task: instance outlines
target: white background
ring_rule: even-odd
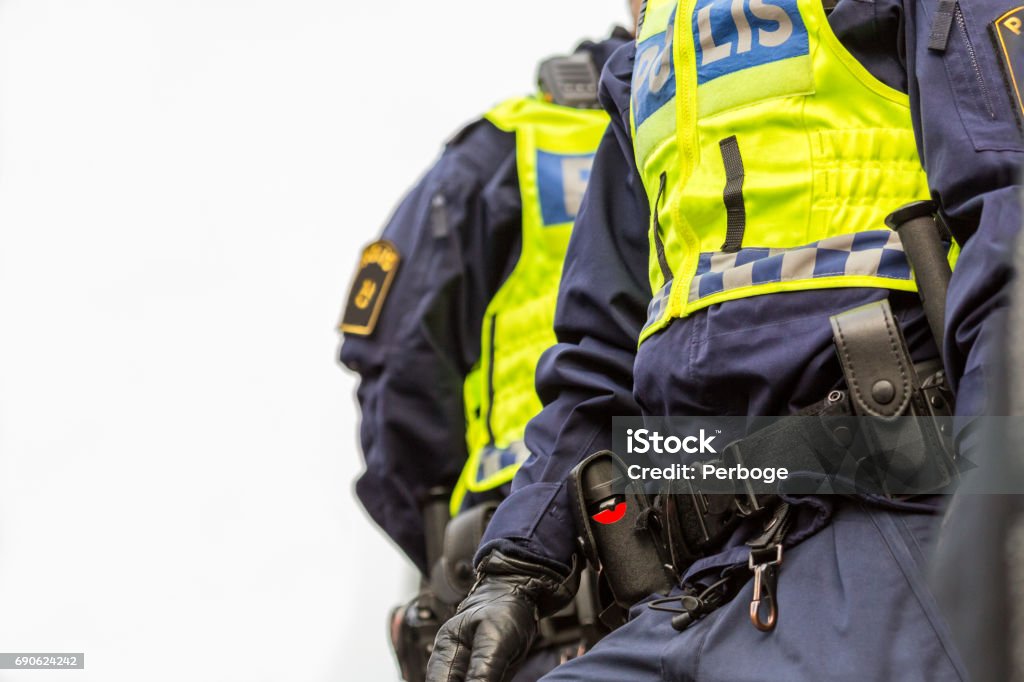
[[[385,612],[412,588],[410,567],[363,515],[350,490],[361,464],[355,434],[354,380],[334,364],[336,319],[360,246],[374,237],[393,206],[460,124],[505,97],[530,91],[538,58],[570,49],[583,35],[598,37],[628,14],[623,0],[549,0],[364,3],[315,0],[0,0],[0,652],[86,652],[87,671],[0,673],[0,681],[245,681],[394,680],[397,676],[385,641]]]

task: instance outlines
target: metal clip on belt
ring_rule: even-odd
[[[779,569],[783,558],[783,542],[791,522],[792,514],[790,504],[780,503],[772,517],[767,524],[765,532],[758,538],[748,543],[751,547],[747,566],[754,574],[753,595],[749,610],[750,619],[755,628],[763,632],[768,632],[774,629],[778,620],[779,609],[776,592]],[[767,618],[762,618],[762,604],[766,604],[768,611]]]
[[[773,630],[777,622],[778,614],[778,606],[776,598],[776,589],[778,573],[778,566],[782,564],[783,548],[780,543],[764,550],[751,550],[748,562],[748,566],[754,575],[753,598],[750,605],[750,618],[755,628],[763,632],[767,632]],[[761,606],[762,602],[767,603],[769,610],[767,620],[761,620]],[[775,557],[771,557],[771,549],[775,549]]]

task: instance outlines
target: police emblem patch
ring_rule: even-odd
[[[358,271],[353,282],[339,328],[343,333],[364,336],[372,334],[400,262],[400,255],[394,244],[385,240],[379,240],[370,244],[363,250]]]
[[[558,154],[537,150],[537,183],[543,223],[545,227],[573,222],[579,210],[589,177],[594,155],[590,154],[574,155]]]
[[[634,118],[636,127],[642,125],[647,119],[675,96],[676,86],[673,47],[676,12],[674,8],[668,19],[666,30],[646,39],[637,46],[634,70],[632,78]]]
[[[807,54],[810,50],[808,34],[796,0],[736,0],[730,3],[713,0],[697,0],[692,18],[694,35],[697,39],[696,51],[698,84],[702,85],[719,77],[757,66]]]
[[[1021,94],[1024,89],[1024,6],[1020,6],[1007,12],[995,20],[990,27],[995,39],[1012,100],[1019,120],[1024,122],[1024,99]]]

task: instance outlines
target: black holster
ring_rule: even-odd
[[[403,680],[407,682],[424,682],[426,677],[426,667],[433,649],[433,643],[437,633],[443,623],[454,614],[454,608],[441,602],[428,593],[422,593],[407,604],[397,607],[391,612],[389,626],[391,641]]]
[[[597,586],[596,591],[601,622],[613,629],[625,621],[632,604],[654,593],[666,594],[675,583],[675,570],[668,558],[668,551],[661,539],[661,516],[640,485],[628,479],[622,461],[610,450],[592,454],[570,473],[569,486],[581,550],[596,573]],[[611,523],[603,523],[593,518],[602,514],[622,514],[621,519]]]
[[[849,404],[865,443],[862,472],[878,485],[882,494],[890,497],[932,493],[946,488],[958,478],[951,430],[954,398],[939,360],[914,365],[904,337],[886,299],[852,309],[831,317],[834,340],[848,388]]]
[[[487,502],[468,509],[449,521],[444,529],[441,555],[434,563],[429,580],[424,581],[420,595],[411,602],[392,611],[392,641],[403,677],[408,682],[423,682],[434,639],[442,624],[454,614],[460,602],[468,595],[476,578],[473,560],[486,528],[497,507],[498,502]],[[608,630],[598,621],[594,589],[595,579],[591,570],[585,568],[575,600],[556,613],[539,621],[537,638],[532,649],[559,647],[563,649],[562,657],[567,660],[597,642]]]

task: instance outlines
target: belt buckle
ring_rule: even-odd
[[[743,483],[744,489],[742,494],[735,494],[735,505],[741,517],[748,517],[763,510],[764,506],[759,501],[757,495],[754,491],[750,480],[744,479]],[[742,457],[739,446],[740,439],[727,444],[723,452],[723,458],[727,464],[744,467],[745,463]]]
[[[735,519],[749,516],[763,508],[758,502],[756,497],[748,487],[746,495],[742,497],[733,493],[706,493],[691,481],[687,481],[688,494],[701,537],[697,539],[700,550],[707,549],[712,543],[720,540],[722,531],[730,527]]]

